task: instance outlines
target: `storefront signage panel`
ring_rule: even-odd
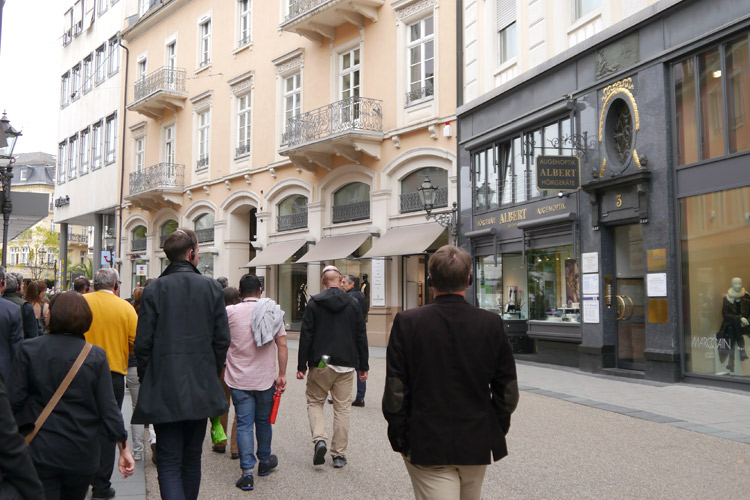
[[[525,204],[523,208],[516,208],[496,211],[475,216],[473,229],[482,229],[494,227],[503,230],[504,237],[513,237],[512,231],[508,233],[508,229],[518,231],[518,237],[522,234],[521,230],[517,228],[518,223],[541,219],[557,213],[575,211],[576,203],[575,199],[576,193],[562,201],[558,198],[542,200],[535,202]]]
[[[541,190],[574,191],[580,187],[580,165],[579,158],[575,156],[537,156],[536,160],[537,172],[537,187]]]

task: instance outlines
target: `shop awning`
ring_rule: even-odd
[[[343,259],[348,257],[360,247],[370,235],[369,233],[357,233],[347,235],[328,237],[324,237],[301,258],[296,262],[301,263],[317,262],[330,260]]]
[[[251,261],[245,267],[257,267],[283,264],[296,252],[305,244],[305,240],[294,240],[285,242],[271,243],[264,249]]]
[[[11,191],[12,212],[9,220],[8,235],[8,241],[12,240],[25,231],[31,228],[46,217],[50,216],[49,203],[49,195],[46,193],[40,193]],[[4,202],[4,195],[0,191],[0,207]]]
[[[375,242],[370,250],[364,256],[364,258],[370,258],[409,255],[420,254],[425,252],[446,229],[436,223],[426,223],[417,225],[393,228],[387,231],[386,234]]]

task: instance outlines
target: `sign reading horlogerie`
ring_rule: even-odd
[[[538,189],[543,190],[573,191],[580,189],[580,169],[579,158],[575,156],[537,156],[536,160],[537,180],[537,185]]]

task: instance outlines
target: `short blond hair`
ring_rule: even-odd
[[[452,245],[446,245],[441,247],[430,257],[428,267],[431,285],[436,290],[442,292],[452,292],[465,290],[471,273],[471,259],[467,252],[460,248]]]

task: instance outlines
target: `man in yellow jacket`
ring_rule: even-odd
[[[111,268],[101,268],[94,278],[94,292],[83,295],[91,309],[93,319],[90,328],[85,335],[87,342],[100,347],[106,352],[111,372],[112,382],[115,398],[120,408],[124,399],[125,378],[128,366],[128,355],[133,352],[138,317],[133,306],[119,296],[120,281],[118,272]],[[100,461],[99,468],[92,481],[92,499],[108,499],[116,496],[110,481],[114,466],[115,443],[110,442],[105,432],[101,432],[98,438],[100,449]]]

